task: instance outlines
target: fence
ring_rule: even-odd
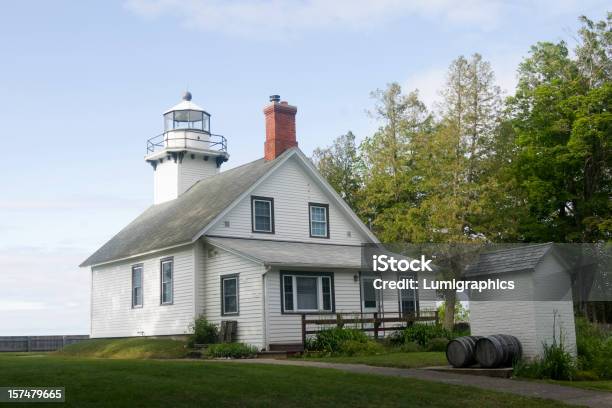
[[[61,349],[66,345],[89,339],[89,335],[68,335],[64,336],[0,336],[0,352],[10,352],[49,351],[53,351]]]
[[[302,340],[302,346],[306,345],[306,339],[309,334],[315,334],[324,329],[335,327],[345,327],[373,333],[373,338],[378,339],[382,333],[383,338],[386,333],[396,331],[415,322],[427,322],[438,323],[438,310],[424,310],[416,314],[412,313],[390,312],[380,313],[376,312],[372,313],[337,313],[331,317],[327,316],[323,317],[320,315],[309,318],[307,314],[301,314]],[[307,326],[317,326],[316,330],[309,330]]]

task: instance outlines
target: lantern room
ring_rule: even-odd
[[[164,113],[164,129],[166,132],[180,129],[188,129],[210,133],[210,114],[191,101],[192,97],[191,92],[185,92],[181,102]]]
[[[219,173],[220,166],[229,158],[225,136],[210,133],[210,114],[191,101],[192,97],[191,92],[185,92],[181,102],[163,113],[164,129],[162,133],[147,140],[147,153],[144,160],[154,168],[154,203],[157,204],[174,199],[186,191],[196,182]]]

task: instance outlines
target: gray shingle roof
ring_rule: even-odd
[[[279,161],[292,150],[292,148],[274,160],[268,161],[261,159],[249,163],[223,172],[215,176],[199,181],[175,200],[151,206],[83,262],[80,266],[86,266],[98,264],[160,249],[191,242],[196,236],[201,231],[225,209],[262,177]]]
[[[361,269],[361,246],[326,244],[250,239],[213,237],[205,238],[210,244],[239,253],[267,265],[280,266],[288,265],[293,266]]]
[[[541,244],[523,245],[517,244],[509,248],[488,252],[482,253],[477,264],[467,268],[465,275],[470,276],[486,275],[520,271],[527,271],[534,270],[539,262],[554,245],[550,243]]]

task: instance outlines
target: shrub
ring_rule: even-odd
[[[218,342],[218,327],[214,324],[207,321],[205,317],[200,316],[191,324],[190,328],[193,330],[193,334],[189,338],[188,342],[188,346],[193,348],[197,344],[210,344]]]
[[[594,372],[593,371],[589,371],[577,370],[574,375],[574,380],[579,381],[596,381],[600,379],[598,375]]]
[[[581,370],[588,371],[594,371],[597,376],[601,378],[612,379],[612,337],[609,337],[596,326],[583,317],[576,317],[576,340],[578,356],[578,365]]]
[[[245,358],[252,357],[256,355],[258,351],[256,347],[242,343],[219,343],[217,344],[211,344],[205,351],[205,356],[212,358]]]
[[[401,343],[404,344],[410,342],[417,342],[421,347],[426,347],[430,340],[436,338],[444,338],[448,339],[452,338],[450,333],[440,325],[415,324],[403,330],[400,335]]]
[[[402,352],[418,352],[423,351],[423,349],[418,343],[414,342],[406,342],[408,343],[397,345],[398,350]]]
[[[362,342],[353,340],[348,340],[341,343],[339,347],[339,354],[348,356],[363,355],[368,355],[379,354],[384,352],[384,347],[380,344],[374,341],[370,340],[366,342]]]
[[[312,351],[318,351],[330,353],[339,353],[343,342],[352,341],[362,343],[366,343],[370,341],[366,334],[356,329],[336,328],[329,329],[323,330],[317,333],[316,337],[307,341],[306,346],[307,350]]]
[[[429,341],[427,345],[427,351],[433,351],[437,352],[446,351],[446,348],[449,341],[447,338],[434,338],[430,340]]]
[[[542,358],[529,362],[518,362],[514,368],[514,374],[519,377],[562,380],[573,380],[576,370],[575,363],[572,357],[563,347],[563,343],[550,345],[544,344],[544,354]]]
[[[452,338],[462,337],[465,336],[469,336],[471,335],[471,331],[470,324],[466,322],[459,322],[454,325],[452,334]]]

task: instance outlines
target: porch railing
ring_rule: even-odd
[[[379,338],[381,334],[385,336],[387,332],[391,332],[399,330],[416,322],[429,322],[437,324],[439,321],[438,310],[423,310],[416,313],[385,312],[361,313],[363,312],[349,313],[339,313],[323,315],[317,315],[301,314],[302,346],[305,346],[308,335],[317,333],[325,329],[336,327],[341,328],[345,327],[360,330],[366,332],[372,332],[375,339]],[[316,329],[310,329],[309,327],[316,326]]]

